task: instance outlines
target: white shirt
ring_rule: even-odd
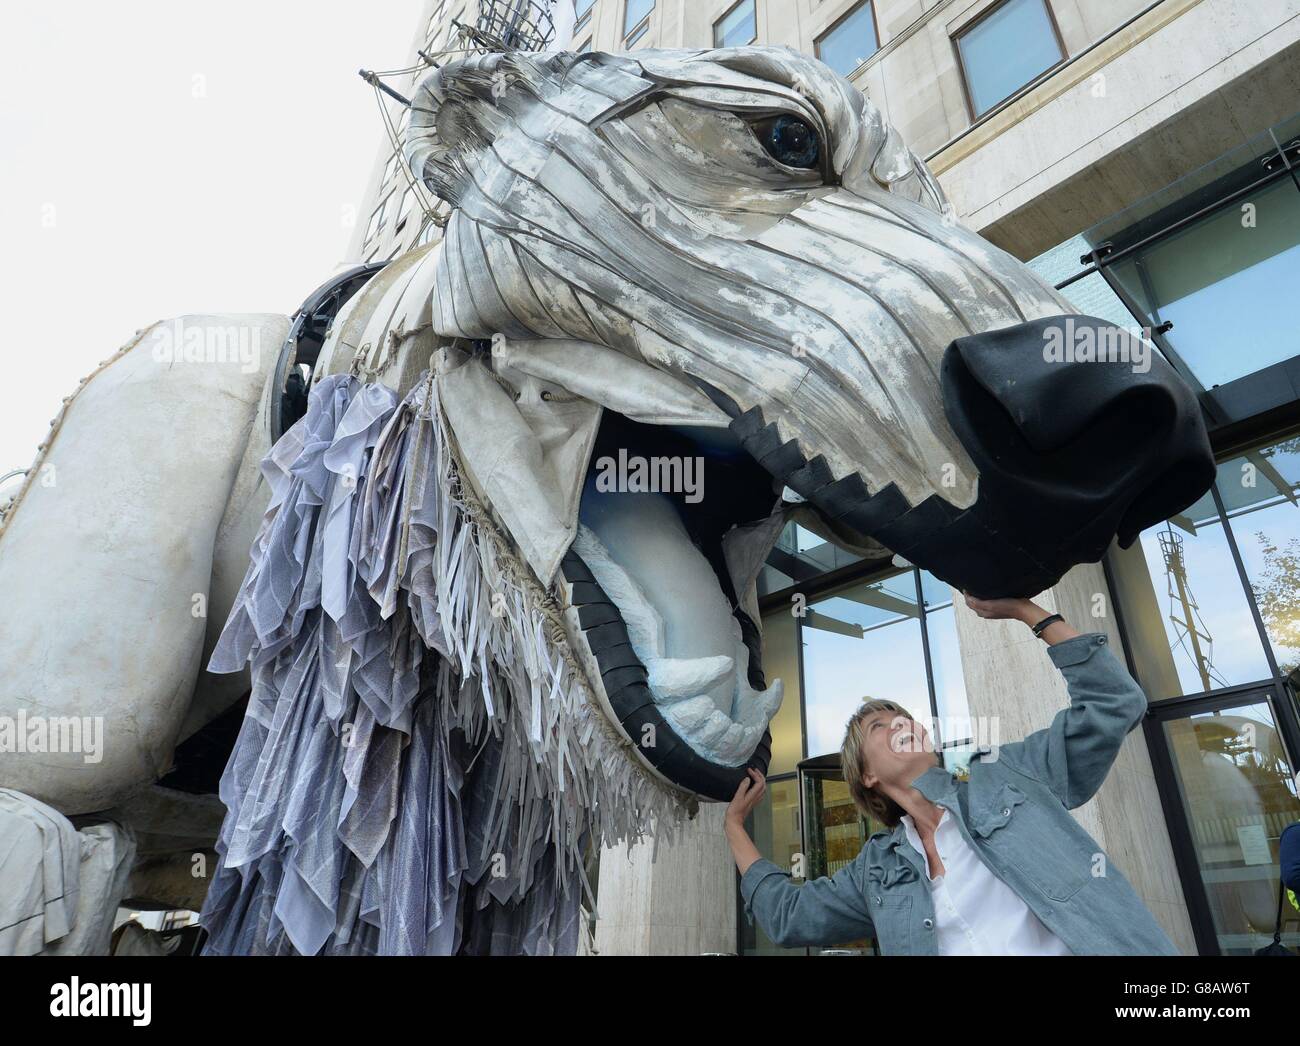
[[[911,815],[903,814],[901,819],[910,842],[918,854],[928,880],[934,904],[939,955],[1070,955],[1069,948],[1038,919],[1025,902],[987,867],[962,834],[945,807],[935,832],[934,844],[945,870],[943,875],[931,877],[926,853]]]

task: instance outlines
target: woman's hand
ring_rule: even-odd
[[[742,779],[726,811],[724,822],[724,831],[739,872],[743,875],[751,865],[761,857],[744,827],[746,820],[764,796],[766,788],[765,777],[753,768],[748,768],[746,778]]]
[[[1031,628],[1049,616],[1049,612],[1028,599],[1002,598],[985,600],[976,598],[963,591],[967,606],[983,619],[1004,619],[1019,620]],[[1078,636],[1078,632],[1062,619],[1053,623],[1043,630],[1039,637],[1050,646]]]
[[[753,768],[748,768],[747,777],[741,781],[726,811],[725,819],[728,826],[743,827],[744,823],[763,797],[766,789],[765,777]]]
[[[986,619],[1005,619],[1018,620],[1030,625],[1035,624],[1048,616],[1048,612],[1028,599],[1009,598],[979,599],[963,591],[966,605],[980,617]]]

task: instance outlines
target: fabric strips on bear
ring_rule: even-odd
[[[576,951],[582,897],[591,897],[582,862],[587,846],[673,833],[683,812],[669,793],[652,782],[594,706],[537,591],[495,529],[474,517],[463,493],[431,376],[426,375],[401,403],[388,388],[333,374],[312,388],[307,414],[280,439],[261,464],[272,494],[236,604],[210,660],[211,672],[252,671],[246,718],[219,787],[228,812],[216,847],[220,858],[202,913],[210,953],[546,954]]]

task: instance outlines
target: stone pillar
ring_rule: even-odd
[[[633,846],[621,845],[601,850],[594,953],[601,955],[696,955],[707,952],[737,952],[735,867],[723,831],[724,804],[702,802],[696,819],[686,823],[674,843],[658,842],[649,839]]]
[[[1196,954],[1195,943],[1142,727],[1129,734],[1111,771],[1095,797],[1071,812],[1123,873],[1182,954]],[[1045,653],[1045,645],[1019,622],[985,621],[966,608],[962,594],[955,592],[956,624],[971,717],[997,717],[998,739],[1007,743],[1046,726],[1069,701],[1064,679]],[[1103,570],[1099,564],[1085,564],[1070,571],[1054,588],[1034,598],[1050,612],[1059,612],[1079,631],[1107,633],[1115,655],[1122,658],[1122,647]]]

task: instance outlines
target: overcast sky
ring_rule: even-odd
[[[418,0],[39,0],[5,0],[0,6],[0,305],[4,309],[0,354],[6,369],[0,424],[0,473],[29,465],[60,402],[93,367],[151,321],[184,313],[291,312],[345,258],[351,209],[358,207],[384,134],[372,92],[356,75],[357,69],[403,67],[423,6]]]

